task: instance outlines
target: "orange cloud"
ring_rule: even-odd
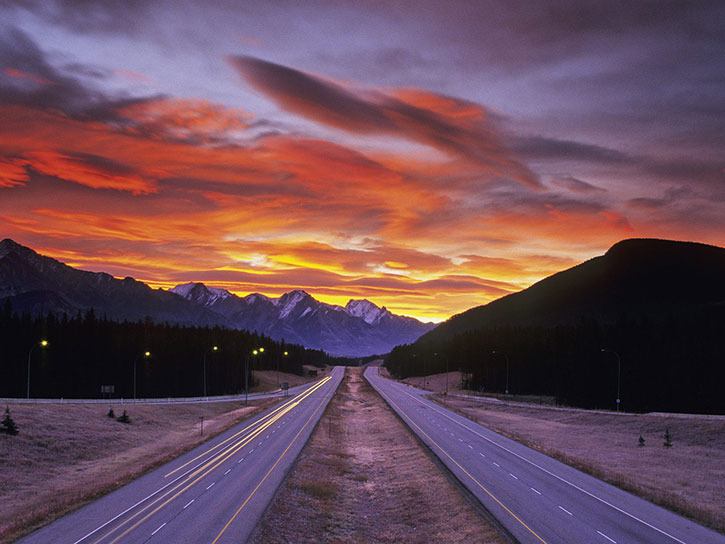
[[[113,162],[94,155],[90,156],[77,155],[52,151],[33,151],[25,154],[24,158],[33,169],[41,173],[97,189],[109,189],[127,191],[137,195],[155,192],[156,188],[153,180],[132,173],[125,168],[116,168],[110,166]]]
[[[320,123],[350,132],[362,134],[388,134],[427,145],[458,158],[463,158],[485,168],[487,175],[507,177],[532,188],[541,188],[540,181],[525,165],[515,160],[502,144],[494,128],[482,113],[482,108],[462,101],[418,91],[401,91],[394,95],[387,95],[378,91],[372,92],[355,91],[297,70],[251,57],[238,56],[230,59],[232,63],[252,86],[279,104],[282,108]]]
[[[138,132],[159,136],[168,136],[185,140],[192,139],[197,143],[211,143],[221,141],[231,133],[242,131],[247,128],[252,115],[242,109],[226,108],[205,100],[162,98],[135,102],[117,111],[119,115],[133,121],[133,129]]]
[[[6,188],[19,186],[28,181],[28,176],[24,165],[24,161],[16,159],[4,159],[0,158],[0,188]]]
[[[16,68],[11,67],[7,67],[3,69],[3,73],[12,78],[22,80],[29,81],[38,85],[49,85],[53,83],[45,78],[36,74],[24,71]]]

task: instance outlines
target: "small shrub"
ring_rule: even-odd
[[[644,437],[640,434],[638,441],[638,446],[640,447],[644,447],[645,445],[645,441]]]
[[[668,427],[666,430],[664,436],[664,441],[663,445],[666,447],[672,447],[672,437]]]
[[[117,421],[128,424],[132,423],[131,422],[130,418],[128,415],[126,410],[124,410],[122,414],[122,415],[117,418]]]
[[[110,407],[108,413],[107,412],[107,417],[111,418],[115,418],[116,417],[114,411],[112,407]]]
[[[4,419],[0,423],[0,432],[11,435],[17,435],[19,432],[18,428],[11,416],[9,408],[10,407],[6,407]]]

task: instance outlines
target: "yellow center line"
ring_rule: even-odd
[[[321,407],[325,404],[325,397],[323,397],[318,405],[282,453],[265,475],[259,482],[253,490],[224,526],[212,542],[211,544],[216,544],[229,527],[239,515],[259,489],[286,455],[296,441]]]
[[[459,463],[431,437],[406,414],[402,410],[388,395],[383,394],[387,401],[396,408],[396,410],[406,418],[412,426],[413,426],[433,444],[452,462],[478,486],[492,499],[510,515],[521,525],[543,544],[547,544],[545,540],[532,529],[518,516],[500,500],[488,489],[471,474]]]
[[[148,504],[95,541],[94,544],[98,544],[119,530],[188,482],[191,482],[133,525],[110,542],[112,544],[133,530],[150,517],[209,474],[226,460],[252,441],[277,421],[292,410],[303,400],[312,394],[330,380],[327,376],[284,405],[284,409],[262,425],[223,451],[219,452],[190,474],[183,480]]]

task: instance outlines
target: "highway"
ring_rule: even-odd
[[[510,533],[520,544],[725,544],[724,536],[608,484],[492,431],[427,399],[428,392],[379,376],[377,367],[368,367],[364,376],[410,428],[457,478]]]
[[[247,540],[284,477],[308,439],[315,425],[342,380],[344,369],[336,366],[329,375],[305,387],[300,393],[240,424],[169,463],[152,471],[117,490],[61,518],[18,541],[24,544],[84,544],[197,543],[212,544],[241,543]]]

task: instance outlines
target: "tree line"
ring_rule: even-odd
[[[74,316],[52,314],[40,316],[18,315],[7,300],[0,310],[0,397],[26,397],[28,362],[30,363],[30,396],[38,398],[96,398],[101,396],[101,386],[114,386],[114,397],[132,398],[135,366],[137,397],[154,397],[199,396],[203,394],[204,370],[205,365],[207,395],[235,394],[242,392],[245,384],[245,369],[275,370],[302,375],[304,365],[322,366],[335,363],[335,359],[323,352],[281,342],[252,332],[213,327],[193,327],[153,322],[149,319],[136,322],[116,322],[96,315],[93,310]],[[264,351],[253,355],[253,350],[264,347]],[[251,371],[247,377],[248,385],[252,385]]]
[[[395,348],[384,362],[392,374],[401,377],[444,372],[446,368],[463,372],[467,388],[496,393],[505,393],[508,367],[508,387],[511,394],[542,395],[553,396],[558,403],[585,408],[614,408],[617,395],[618,357],[621,361],[620,393],[622,409],[632,411],[663,411],[724,414],[725,410],[723,387],[725,375],[725,308],[717,305],[684,313],[656,317],[623,316],[613,321],[585,317],[574,323],[554,325],[492,325],[437,341],[424,341]]]

